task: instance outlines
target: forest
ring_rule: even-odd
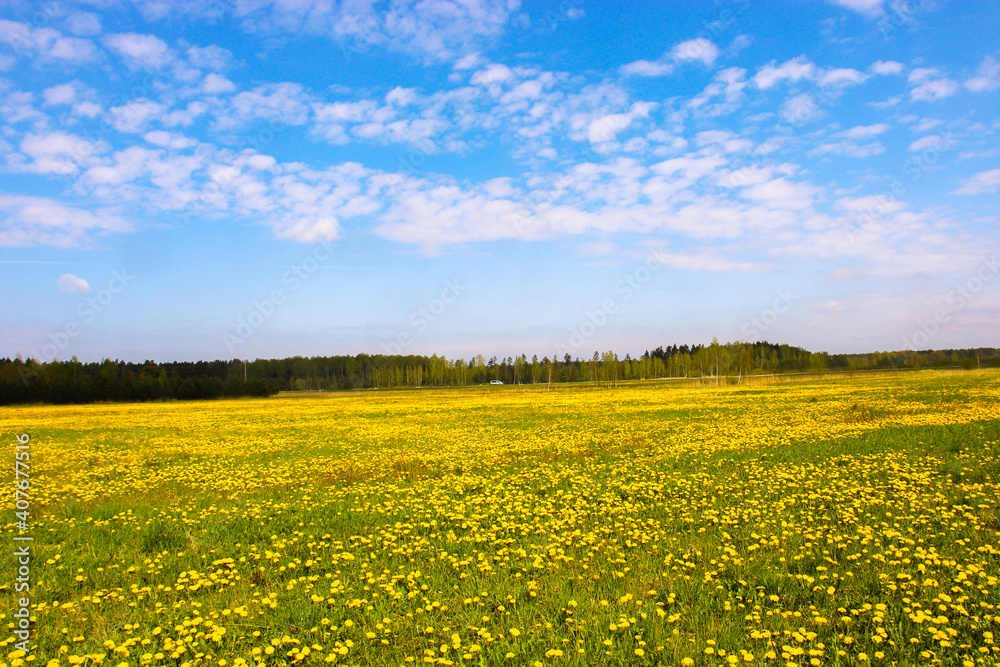
[[[497,380],[507,384],[543,384],[581,382],[616,383],[624,381],[672,378],[714,378],[716,382],[738,383],[748,376],[769,374],[836,371],[851,372],[897,369],[1000,366],[1000,350],[993,348],[882,352],[863,354],[827,354],[784,344],[735,342],[723,344],[715,340],[709,344],[659,346],[638,356],[594,352],[591,358],[520,356],[449,359],[439,355],[344,355],[245,360],[240,359],[190,362],[128,362],[108,359],[85,363],[75,359],[42,363],[32,359],[0,359],[0,404],[35,403],[87,403],[97,401],[179,400],[272,395],[282,391],[320,391],[442,386],[481,385]]]

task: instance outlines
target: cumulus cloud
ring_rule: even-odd
[[[1000,169],[995,169],[978,173],[966,180],[962,186],[952,192],[952,194],[967,195],[974,195],[986,193],[995,193],[1000,186]]]
[[[679,43],[673,47],[657,61],[640,60],[621,66],[618,71],[622,76],[642,76],[653,77],[665,75],[673,71],[676,65],[691,62],[697,62],[707,66],[712,66],[720,54],[719,48],[712,42],[705,38],[697,38]]]
[[[883,12],[883,6],[887,0],[828,0],[833,4],[856,12],[867,17],[879,17]]]
[[[60,291],[68,292],[76,294],[86,294],[91,291],[91,287],[87,281],[73,274],[62,274],[57,280]]]
[[[97,55],[97,49],[90,40],[76,37],[67,37],[57,30],[49,27],[35,27],[27,23],[0,19],[0,43],[5,43],[15,49],[46,59],[75,63],[93,60]]]
[[[847,139],[868,139],[880,135],[888,130],[890,126],[880,123],[867,126],[856,126],[838,133],[838,135]]]
[[[817,76],[817,83],[823,86],[835,87],[839,87],[858,84],[864,82],[868,77],[860,71],[849,68],[835,68],[823,71]]]
[[[744,90],[748,84],[746,78],[747,71],[742,68],[735,67],[725,69],[717,73],[713,82],[708,85],[703,92],[695,96],[689,101],[687,106],[693,113],[709,116],[714,116],[730,114],[737,110],[745,98]]]
[[[296,219],[292,218],[282,219],[273,225],[273,228],[276,238],[306,243],[328,242],[337,239],[339,235],[339,225],[336,218],[329,216],[328,217]]]
[[[796,58],[777,65],[773,62],[760,68],[753,78],[755,85],[762,90],[771,88],[783,82],[795,82],[803,80],[810,80],[816,75],[816,66],[802,55]]]
[[[84,137],[64,132],[26,133],[20,144],[21,155],[8,156],[8,163],[11,170],[43,174],[71,175],[77,173],[81,168],[93,163],[97,155],[107,150],[107,144],[102,141],[93,141]],[[22,156],[31,157],[31,162],[24,160]]]
[[[200,90],[206,94],[211,95],[215,95],[233,92],[236,90],[235,84],[225,77],[212,72],[207,75],[200,85]]]
[[[770,206],[778,208],[803,209],[810,207],[819,191],[816,187],[806,183],[800,183],[794,182],[784,177],[780,177],[769,181],[745,188],[741,194],[748,199],[764,203]]]
[[[849,141],[823,143],[807,153],[812,156],[839,155],[847,157],[862,158],[880,154],[885,152],[885,148],[880,142],[874,142],[866,144],[860,144]]]
[[[195,67],[216,72],[219,72],[230,67],[234,59],[232,53],[227,49],[214,45],[202,46],[190,46],[185,52],[189,63]]]
[[[173,53],[169,47],[164,41],[153,35],[133,33],[118,33],[108,35],[104,38],[104,42],[107,46],[125,59],[126,63],[133,67],[149,67],[157,69],[169,64],[173,59]]]
[[[908,80],[911,85],[910,98],[915,101],[936,101],[950,96],[958,92],[959,86],[955,81],[941,75],[940,71],[935,68],[918,68],[910,72]]]
[[[970,92],[987,92],[997,90],[1000,86],[1000,61],[988,55],[978,67],[976,76],[965,81],[964,85]]]
[[[76,88],[73,83],[64,83],[46,89],[43,93],[44,104],[48,106],[71,104],[76,101],[77,95]]]
[[[372,2],[314,3],[291,2],[284,0],[258,0],[251,3],[237,3],[233,9],[233,16],[252,32],[320,35],[338,40],[345,58],[356,58],[374,48],[412,54],[431,61],[455,60],[488,45],[503,34],[520,4],[517,0],[506,0],[499,2],[468,2],[460,0],[443,0],[410,3],[394,2],[385,7]]]
[[[912,152],[920,151],[926,149],[940,149],[945,147],[945,140],[939,135],[931,135],[920,138],[908,145],[908,150]]]
[[[101,34],[102,30],[102,25],[99,16],[93,13],[84,11],[76,11],[67,16],[64,22],[67,31],[78,36],[95,36]]]
[[[903,66],[901,63],[894,61],[884,61],[880,60],[872,64],[869,69],[873,74],[882,75],[897,75],[903,73]]]
[[[680,43],[673,47],[670,52],[671,59],[675,62],[697,61],[707,66],[711,66],[719,56],[720,52],[717,46],[709,40],[704,38],[697,38]]]
[[[807,93],[791,97],[784,102],[779,110],[779,115],[785,122],[792,123],[801,123],[811,121],[816,119],[824,114],[813,96]]]
[[[84,245],[92,236],[114,232],[127,232],[133,230],[130,223],[116,215],[100,211],[94,212],[73,207],[48,198],[10,195],[0,195],[0,246],[49,245],[59,247],[71,247]]]
[[[167,132],[162,130],[148,132],[142,136],[148,142],[161,147],[180,150],[192,147],[197,145],[197,141],[179,134]]]
[[[665,251],[657,251],[655,257],[658,264],[675,269],[698,271],[756,271],[766,268],[762,263],[736,261],[727,259],[712,251],[694,251],[682,253],[676,253]]]
[[[614,140],[617,134],[629,126],[635,119],[647,117],[651,109],[656,106],[652,103],[636,103],[627,113],[609,114],[593,120],[589,125],[587,131],[587,138],[593,145]]]
[[[141,133],[153,119],[162,118],[165,108],[162,104],[146,99],[139,99],[120,106],[111,108],[108,112],[111,126],[119,132],[128,133]]]
[[[226,105],[216,114],[215,125],[222,129],[234,129],[254,120],[268,120],[290,125],[301,125],[306,123],[309,117],[309,104],[312,100],[310,95],[301,84],[289,82],[263,84],[249,91],[241,92],[229,98]]]
[[[619,67],[619,73],[625,76],[642,76],[653,77],[665,75],[673,70],[673,66],[670,62],[658,61],[639,60]]]

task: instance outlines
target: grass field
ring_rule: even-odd
[[[13,647],[14,549],[3,548],[0,596],[5,632],[0,665],[242,665],[247,664],[664,665],[991,665],[1000,663],[994,635],[1000,631],[1000,372],[920,372],[905,375],[831,378],[732,387],[504,388],[353,393],[210,402],[4,408],[0,421],[10,453],[4,479],[12,490],[15,433],[31,434],[32,597],[36,648],[28,661]],[[3,519],[6,546],[16,533],[11,499]]]

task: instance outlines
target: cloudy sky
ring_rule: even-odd
[[[660,344],[764,339],[837,352],[999,345],[1000,301],[1000,4],[936,1],[617,3],[580,0],[524,4],[516,0],[323,1],[266,0],[0,2],[0,355],[173,360],[380,352],[590,357],[595,349],[635,354]]]

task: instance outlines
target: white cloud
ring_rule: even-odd
[[[927,117],[919,119],[918,123],[911,128],[915,132],[923,133],[941,125],[944,121],[938,118]]]
[[[234,58],[231,52],[224,48],[214,45],[210,45],[205,47],[191,46],[186,51],[187,59],[190,64],[198,68],[218,72],[225,70],[232,64]]]
[[[49,245],[59,247],[72,247],[86,244],[92,236],[114,232],[127,232],[132,230],[132,225],[118,216],[102,212],[93,212],[75,208],[48,198],[23,196],[0,195],[0,246]]]
[[[697,38],[682,42],[673,47],[670,53],[670,57],[674,62],[699,61],[708,66],[712,66],[719,55],[719,50],[717,46],[709,40],[704,38]]]
[[[881,195],[869,195],[860,198],[845,197],[836,201],[835,207],[854,216],[865,214],[873,216],[881,216],[902,211],[905,207],[903,203],[896,199]]]
[[[785,121],[791,123],[799,123],[811,121],[824,115],[813,96],[807,93],[804,93],[788,99],[782,105],[779,111],[779,116]]]
[[[627,127],[632,124],[632,115],[625,113],[615,113],[599,118],[595,118],[587,129],[587,139],[593,144],[601,143],[607,141],[614,141],[615,136]]]
[[[903,73],[903,66],[901,63],[894,61],[884,61],[880,60],[872,64],[869,69],[873,74],[882,75],[897,75]]]
[[[923,150],[929,148],[940,148],[944,146],[944,139],[939,135],[930,135],[921,138],[913,142],[908,146],[908,150],[913,152]]]
[[[657,251],[655,257],[658,264],[676,269],[700,271],[752,271],[761,270],[766,267],[758,263],[734,261],[726,259],[711,251],[694,251],[682,253],[675,253],[664,251]]]
[[[174,56],[172,51],[164,41],[153,35],[133,33],[118,33],[108,35],[104,38],[104,42],[107,46],[121,55],[131,67],[150,67],[156,69],[163,67],[173,61]]]
[[[73,274],[62,274],[57,280],[60,291],[68,292],[76,294],[86,294],[91,291],[91,287],[87,281]]]
[[[96,114],[91,113],[93,107],[100,109],[92,100],[96,95],[96,91],[75,80],[46,88],[41,95],[45,106],[71,105],[76,114],[91,117]]]
[[[49,106],[72,104],[76,99],[76,88],[74,83],[64,83],[46,89],[43,94],[44,103]]]
[[[514,75],[511,69],[502,64],[491,64],[486,68],[475,73],[470,80],[473,85],[485,85],[505,82],[513,78]]]
[[[862,158],[880,154],[885,152],[885,148],[881,143],[877,142],[866,144],[859,144],[849,141],[824,143],[809,151],[808,154],[812,156],[833,155],[840,155],[848,157]]]
[[[276,238],[290,240],[303,243],[311,243],[326,242],[334,240],[339,237],[339,225],[336,218],[329,216],[328,217],[299,219],[291,218],[283,219],[275,224],[273,228]]]
[[[688,108],[695,114],[710,116],[727,115],[737,110],[745,97],[743,91],[747,85],[745,69],[733,67],[723,70],[717,73],[713,82],[706,87],[704,91],[693,98],[688,103]]]
[[[976,76],[965,81],[964,85],[970,92],[987,92],[997,90],[1000,86],[1000,62],[990,56],[986,56],[978,68]]]
[[[908,80],[913,86],[910,91],[910,98],[915,101],[935,101],[955,94],[959,88],[958,84],[954,81],[942,76],[936,68],[918,68],[910,72]]]
[[[690,62],[700,62],[707,66],[712,66],[720,54],[718,47],[712,42],[705,38],[698,38],[682,42],[674,46],[658,61],[639,60],[619,67],[618,72],[624,76],[644,76],[651,77],[662,76],[673,71],[675,65]]]
[[[181,150],[192,147],[197,145],[197,141],[179,134],[175,134],[160,130],[147,132],[143,137],[148,142],[161,147],[177,150]]]
[[[398,2],[389,3],[387,7],[373,2],[308,3],[291,0],[257,0],[253,2],[236,3],[232,10],[234,16],[253,32],[307,34],[331,37],[339,42],[344,56],[349,59],[356,58],[374,48],[414,54],[432,61],[456,60],[490,44],[503,33],[520,4],[518,0],[491,2],[456,0],[425,0],[410,3]]]
[[[212,72],[208,74],[202,82],[200,86],[201,91],[209,95],[214,95],[232,92],[236,90],[235,84],[225,77]]]
[[[786,81],[795,82],[802,80],[812,80],[816,73],[816,66],[802,55],[779,65],[775,65],[773,62],[759,69],[752,79],[759,89],[767,89]]]
[[[80,136],[63,132],[50,132],[48,133],[29,133],[25,135],[20,144],[21,153],[33,159],[31,163],[15,162],[10,165],[12,170],[46,174],[72,175],[78,172],[81,167],[92,163],[96,156],[108,149],[104,142],[96,142]]]
[[[828,0],[833,4],[854,11],[867,17],[876,17],[882,14],[883,10],[883,6],[886,0]]]
[[[260,85],[250,91],[241,92],[229,99],[228,107],[219,113],[215,122],[220,128],[231,129],[255,120],[269,120],[291,125],[301,125],[307,122],[309,115],[309,105],[310,97],[301,84],[287,82]]]
[[[150,121],[163,115],[165,108],[162,104],[146,99],[139,99],[117,107],[109,109],[110,123],[114,129],[124,133],[141,133]]]
[[[825,86],[837,87],[858,84],[864,82],[868,77],[860,71],[849,68],[836,68],[824,71],[818,76],[817,81],[820,85]]]
[[[76,11],[69,15],[65,20],[66,29],[71,33],[78,36],[85,37],[99,35],[102,31],[102,26],[99,16],[93,13],[82,11]]]
[[[100,105],[90,101],[83,101],[73,105],[73,110],[75,114],[88,118],[93,118],[100,114],[103,110]]]
[[[162,121],[163,125],[170,127],[180,126],[185,127],[189,126],[197,118],[205,113],[208,108],[205,102],[198,100],[189,103],[185,109],[173,111],[163,116]],[[221,119],[216,120],[221,124]]]
[[[641,76],[654,77],[664,75],[672,71],[673,65],[666,62],[658,61],[638,60],[620,67],[618,71],[624,76]]]
[[[774,208],[805,209],[811,206],[815,197],[819,192],[818,188],[809,184],[793,182],[783,177],[779,177],[770,181],[751,186],[743,189],[742,194],[745,198],[763,203]]]
[[[958,89],[958,84],[947,78],[937,80],[927,81],[911,89],[910,94],[911,99],[918,101],[935,101],[953,95]]]
[[[90,40],[73,37],[66,37],[59,31],[49,27],[36,28],[29,24],[0,19],[0,42],[6,43],[15,49],[38,55],[43,58],[71,62],[82,62],[94,59],[98,50]]]
[[[648,116],[649,112],[654,105],[650,103],[636,103],[628,113],[609,114],[593,120],[590,124],[587,131],[587,137],[591,144],[597,144],[614,140],[618,133],[627,128],[636,118]]]
[[[695,143],[699,146],[707,146],[712,145],[719,146],[724,152],[729,153],[745,151],[751,149],[754,145],[753,141],[727,130],[709,130],[700,132],[695,135]]]
[[[848,139],[865,139],[880,135],[889,129],[888,125],[879,123],[867,126],[856,126],[838,133],[838,136]]]
[[[673,175],[679,173],[690,182],[694,181],[716,172],[727,163],[720,155],[709,154],[704,156],[692,155],[669,159],[653,165],[649,168],[653,172],[665,176]]]
[[[967,195],[975,195],[985,193],[995,193],[1000,186],[1000,169],[995,169],[978,173],[966,180],[962,186],[952,192],[952,194]]]

